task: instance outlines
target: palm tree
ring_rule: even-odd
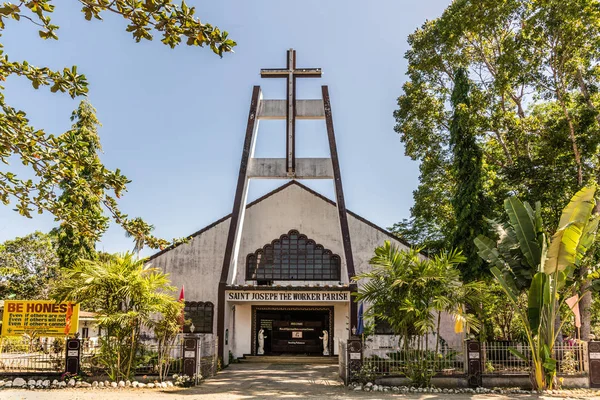
[[[83,260],[76,263],[72,269],[65,271],[63,278],[55,289],[55,297],[59,300],[81,302],[96,300],[97,323],[106,334],[101,340],[101,361],[105,366],[110,377],[116,380],[132,377],[138,347],[140,331],[144,327],[155,328],[161,319],[177,317],[181,311],[182,304],[169,294],[176,289],[170,285],[168,275],[136,258],[130,252],[100,261]]]
[[[429,352],[428,334],[435,332],[439,339],[440,319],[442,311],[449,313],[456,321],[456,330],[462,332],[463,328],[477,330],[479,325],[476,319],[464,311],[466,306],[474,306],[482,285],[476,282],[465,284],[461,282],[458,265],[466,259],[457,251],[444,252],[431,258],[422,257],[419,249],[401,250],[387,240],[383,246],[376,248],[375,255],[370,261],[373,269],[354,278],[357,281],[364,281],[358,291],[357,300],[371,304],[366,314],[389,323],[394,333],[399,335],[406,355],[409,351],[416,350],[415,357],[418,361],[411,376],[413,383],[424,385],[430,384],[427,374],[426,356]],[[437,358],[439,340],[437,340],[435,354]]]

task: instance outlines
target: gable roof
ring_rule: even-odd
[[[315,196],[334,206],[337,204],[334,201],[295,180],[292,180],[251,202],[246,205],[246,209],[250,208],[255,205],[280,192],[293,185],[295,185]],[[349,210],[347,210],[347,214],[355,218],[373,228],[383,233],[389,237],[409,247],[412,247],[407,241],[397,236],[385,229]],[[192,238],[201,234],[230,218],[231,214],[225,216],[188,236],[188,238]],[[184,243],[179,243],[170,246],[148,257],[149,261]]]

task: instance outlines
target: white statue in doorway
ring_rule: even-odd
[[[321,339],[323,344],[323,354],[324,356],[328,356],[329,355],[328,344],[328,332],[325,330],[323,330],[323,336],[322,336],[318,338]]]
[[[257,354],[259,355],[263,355],[264,353],[264,340],[267,336],[264,335],[264,330],[261,328],[258,333],[258,347]]]

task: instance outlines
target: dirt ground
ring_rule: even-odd
[[[139,400],[140,398],[172,400],[197,400],[278,399],[282,398],[297,399],[381,399],[394,398],[438,400],[444,399],[459,400],[473,399],[477,400],[530,399],[559,399],[563,397],[555,397],[531,395],[514,395],[510,396],[492,395],[427,394],[419,395],[404,395],[389,393],[354,392],[345,388],[337,376],[337,366],[326,365],[234,364],[220,373],[215,377],[207,380],[197,387],[186,389],[76,389],[54,390],[0,390],[0,400]],[[600,395],[593,398],[600,399]],[[571,399],[578,398],[574,395]]]

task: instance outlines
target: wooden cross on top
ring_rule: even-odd
[[[286,158],[287,172],[289,176],[295,175],[295,130],[296,108],[296,78],[320,78],[322,74],[321,68],[296,68],[296,51],[292,49],[287,51],[287,67],[284,69],[261,69],[261,78],[285,78],[287,82],[286,109]]]

